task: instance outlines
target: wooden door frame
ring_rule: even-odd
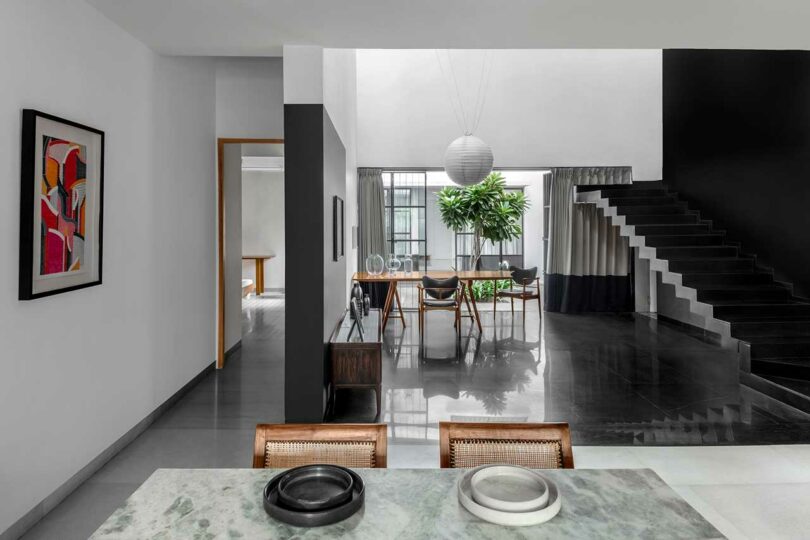
[[[284,144],[284,139],[264,138],[217,138],[217,341],[216,364],[217,369],[224,367],[225,353],[225,288],[224,233],[224,148],[226,144]]]

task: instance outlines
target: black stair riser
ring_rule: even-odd
[[[705,258],[728,257],[735,257],[738,253],[738,249],[733,246],[708,246],[704,247],[692,246],[690,247],[668,247],[656,248],[656,254],[658,258],[667,259],[692,259],[696,258],[701,259]]]
[[[657,215],[653,214],[647,215],[629,215],[625,217],[625,223],[629,225],[644,225],[689,224],[697,224],[699,220],[699,215],[695,213],[689,213],[687,214],[677,214]]]
[[[737,317],[810,317],[810,305],[806,304],[782,304],[766,305],[735,305],[715,306],[713,309],[714,317],[724,320],[728,320]]]
[[[672,224],[668,225],[635,225],[635,234],[641,236],[668,235],[679,235],[702,234],[707,234],[711,232],[709,224]]]
[[[711,274],[707,273],[699,274],[686,274],[682,275],[682,285],[693,288],[705,288],[714,285],[742,285],[773,284],[773,275],[769,273],[755,272],[749,272],[747,273],[723,273]]]
[[[671,196],[655,197],[644,197],[640,196],[636,197],[616,197],[612,194],[610,194],[608,200],[610,206],[659,206],[678,205],[679,201],[675,198]]]
[[[771,315],[764,314],[760,315],[751,315],[747,316],[737,315],[732,315],[714,316],[718,319],[730,323],[757,322],[780,321],[806,321],[810,322],[810,315]],[[719,307],[715,305],[714,308]]]
[[[652,206],[648,205],[628,206],[615,206],[617,214],[626,216],[635,215],[657,215],[682,214],[686,212],[687,208],[685,205],[671,205],[660,205]]]
[[[751,343],[750,348],[752,362],[754,359],[771,358],[804,357],[810,356],[810,339],[806,342],[802,341],[798,342],[784,343]]]
[[[577,190],[581,192],[590,191],[603,191],[626,190],[666,189],[662,181],[645,181],[641,182],[636,182],[629,184],[590,185],[578,185]]]
[[[752,322],[739,322],[731,324],[731,335],[738,339],[742,339],[760,337],[802,337],[806,336],[810,337],[810,324],[806,321],[756,321]]]
[[[772,361],[766,360],[752,359],[751,364],[751,368],[752,372],[758,375],[763,375],[783,377],[802,380],[810,380],[810,358],[807,358],[807,365],[799,365],[791,363],[780,362],[777,358]]]
[[[668,263],[670,271],[685,274],[692,273],[696,274],[700,273],[713,274],[719,273],[738,272],[753,271],[754,267],[754,260],[747,258],[730,258],[721,259],[692,259],[672,260]]]
[[[741,303],[763,303],[763,301],[775,301],[788,299],[790,296],[788,289],[781,290],[775,289],[764,289],[760,290],[741,291],[735,290],[697,290],[697,300],[708,303],[715,302],[724,302],[733,301]]]
[[[676,195],[664,189],[615,189],[617,190],[602,191],[604,197],[612,199],[616,198],[655,197],[676,197]]]
[[[645,245],[652,247],[677,247],[700,246],[718,246],[723,244],[724,240],[724,235],[718,234],[708,234],[704,235],[655,235],[645,236]]]

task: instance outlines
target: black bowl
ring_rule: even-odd
[[[346,469],[352,475],[353,485],[350,499],[335,507],[323,510],[311,511],[304,511],[288,508],[279,501],[278,492],[278,484],[286,473],[281,473],[270,480],[263,490],[263,503],[265,511],[273,518],[288,524],[301,527],[314,527],[323,526],[339,522],[350,517],[363,507],[364,501],[364,483],[361,477],[353,471]]]
[[[352,496],[353,478],[347,469],[332,465],[310,465],[292,469],[286,472],[277,485],[278,497],[280,503],[289,508],[298,510],[311,511],[323,510],[337,506],[349,500]]]

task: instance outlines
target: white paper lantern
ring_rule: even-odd
[[[453,141],[448,147],[445,154],[445,170],[450,179],[462,186],[474,185],[481,181],[492,171],[493,161],[492,149],[483,140],[471,135],[465,135]]]

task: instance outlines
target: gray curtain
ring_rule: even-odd
[[[545,293],[547,311],[573,312],[592,311],[626,311],[631,308],[632,296],[632,285],[630,281],[630,251],[628,242],[595,205],[574,203],[575,185],[632,184],[632,167],[578,167],[552,169],[549,199],[549,223],[548,254],[546,262]]]
[[[388,243],[385,237],[385,207],[383,182],[381,169],[361,168],[358,171],[359,195],[358,206],[359,210],[358,253],[359,258],[358,267],[361,271],[365,271],[365,260],[371,254],[379,254],[386,260],[388,253]]]
[[[386,262],[388,257],[388,244],[385,234],[385,210],[384,189],[381,169],[358,168],[359,199],[358,201],[359,215],[358,246],[358,271],[365,271],[365,260],[371,254],[380,254]],[[383,307],[388,287],[388,283],[361,283],[364,293],[369,295],[373,307],[378,308]]]

